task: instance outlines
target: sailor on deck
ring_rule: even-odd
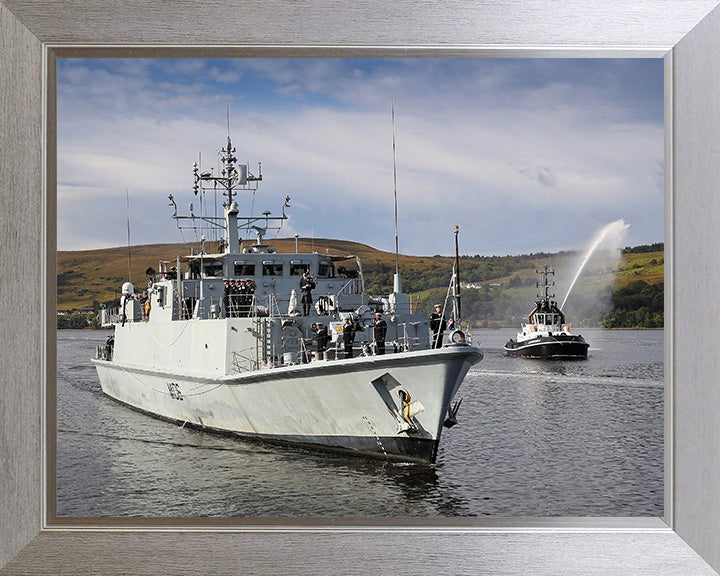
[[[382,317],[382,313],[378,312],[375,315],[375,320],[373,324],[373,335],[377,350],[376,354],[381,355],[385,353],[385,341],[387,330],[387,323]]]
[[[226,318],[230,316],[230,295],[231,291],[230,287],[230,283],[228,280],[224,280],[224,288],[222,300],[223,304],[224,314]]]
[[[432,340],[432,348],[438,348],[442,347],[442,340],[443,334],[447,327],[446,321],[442,313],[442,306],[438,304],[434,306],[434,311],[430,317],[430,327],[433,333]]]
[[[114,339],[114,335],[110,334],[107,338],[104,351],[105,351],[105,360],[113,360]]]
[[[349,317],[346,317],[344,322],[342,334],[343,338],[345,358],[353,358],[353,345],[355,337],[355,328],[351,322]]]
[[[324,359],[324,355],[329,341],[329,336],[327,328],[321,323],[317,323],[317,332],[316,336],[317,346],[317,359],[320,360]]]

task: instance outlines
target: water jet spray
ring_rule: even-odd
[[[607,225],[597,232],[590,245],[581,263],[561,304],[560,308],[563,309],[568,298],[576,282],[582,273],[586,265],[595,252],[603,245],[607,246],[607,250],[620,250],[624,241],[629,226],[622,218]]]

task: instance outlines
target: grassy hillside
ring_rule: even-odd
[[[642,280],[649,284],[657,284],[664,281],[664,252],[650,252],[652,253],[624,254],[616,275],[616,286],[621,287],[626,286],[633,281]]]
[[[119,296],[122,284],[129,279],[128,247],[81,251],[58,251],[57,256],[57,309],[72,309],[91,306],[94,301],[104,302]],[[157,269],[159,260],[175,260],[176,255],[185,253],[184,246],[171,244],[132,246],[130,260],[132,264],[130,277],[135,285],[142,286],[146,281],[145,271],[149,266]]]
[[[460,262],[461,281],[475,286],[463,291],[464,317],[479,325],[515,326],[531,307],[536,295],[536,270],[548,263],[556,270],[556,300],[562,301],[581,261],[582,254],[569,252],[536,254],[517,256],[462,256]],[[641,253],[623,253],[619,263],[599,255],[589,261],[571,292],[565,310],[574,323],[588,326],[600,324],[604,315],[612,309],[611,298],[614,292],[640,281],[652,286],[663,283],[664,252]],[[71,309],[92,306],[94,302],[107,302],[119,296],[122,283],[128,279],[128,248],[123,247],[99,250],[58,252],[58,309]],[[298,239],[299,252],[313,252],[360,256],[369,292],[374,295],[388,293],[392,288],[392,276],[395,269],[395,253],[380,251],[361,243],[324,239]],[[433,302],[444,297],[453,268],[454,258],[438,256],[417,257],[401,255],[399,259],[404,290],[420,301],[420,311],[428,311]],[[175,262],[176,256],[187,255],[198,244],[157,244],[131,247],[130,254],[132,282],[139,288],[146,283],[145,270],[149,267],[157,269],[160,260]],[[280,239],[267,242],[280,252],[295,252],[295,239]],[[214,246],[206,245],[206,250],[212,253]]]
[[[157,271],[160,261],[175,261],[177,257],[190,254],[192,249],[199,250],[199,243],[182,244],[160,244],[133,246],[130,250],[126,247],[81,251],[58,251],[57,256],[57,274],[58,278],[57,309],[73,309],[90,306],[95,301],[104,302],[119,296],[122,284],[129,279],[138,287],[143,286],[147,280],[145,272],[150,266]],[[395,268],[395,253],[383,252],[360,243],[315,238],[317,239],[298,239],[298,252],[314,252],[356,256],[360,257],[369,287],[371,288],[377,274],[387,274],[386,290],[392,287],[392,274]],[[413,257],[400,255],[401,270],[411,272],[430,268],[438,263],[438,258]],[[279,252],[295,252],[295,239],[279,239],[266,242]],[[452,267],[452,258],[440,258],[444,270]],[[217,248],[216,243],[206,242],[206,252],[211,253]]]

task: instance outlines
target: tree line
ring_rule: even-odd
[[[603,327],[608,328],[662,328],[664,324],[664,283],[651,284],[638,280],[614,291],[612,298],[613,307],[612,311],[606,314],[603,319]]]
[[[528,277],[528,271],[534,271],[541,262],[566,260],[575,256],[575,252],[546,253],[541,252],[518,256],[460,256],[461,281],[480,286],[463,290],[461,298],[463,317],[477,327],[516,327],[525,320],[536,298],[535,277]],[[661,328],[664,321],[664,282],[649,283],[638,279],[623,286],[607,286],[591,294],[575,289],[564,311],[574,326],[614,328]],[[454,258],[436,255],[432,257],[410,258],[401,267],[404,291],[412,295],[418,312],[430,314],[435,303],[444,301],[454,266]],[[391,293],[394,266],[371,257],[363,262],[363,270],[367,292],[373,296]],[[111,308],[118,306],[120,302],[116,299],[105,302],[93,301],[93,315],[82,316],[77,314],[58,316],[58,328],[84,328],[89,321],[94,327],[101,304]],[[623,254],[638,254],[660,252],[664,247],[663,243],[623,248]],[[65,289],[80,273],[69,271],[58,275],[58,291]]]
[[[607,285],[592,295],[580,292],[573,294],[564,309],[568,320],[574,327],[599,328],[653,329],[664,327],[664,283],[649,284],[641,279],[622,287],[616,288]],[[520,290],[502,286],[492,286],[485,284],[480,287],[462,290],[460,301],[463,321],[469,321],[475,328],[515,328],[525,321],[532,310],[536,294],[524,287]],[[414,300],[418,312],[429,314],[435,304],[444,302],[446,290],[435,289],[421,293]]]

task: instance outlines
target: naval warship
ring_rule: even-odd
[[[123,283],[119,308],[101,310],[101,324],[112,331],[105,346],[99,346],[94,361],[103,393],[131,408],[185,426],[264,441],[416,462],[435,463],[442,430],[456,424],[460,400],[454,399],[468,370],[484,356],[471,342],[471,331],[451,330],[432,343],[427,315],[415,313],[397,272],[391,293],[371,298],[365,291],[361,260],[353,256],[306,252],[296,252],[281,253],[264,242],[267,231],[281,229],[290,200],[287,196],[280,217],[269,212],[241,217],[237,201],[241,193],[253,198],[262,178],[261,164],[254,175],[247,164],[238,163],[230,136],[221,151],[218,173],[204,172],[193,164],[193,191],[202,201],[206,193],[223,193],[222,213],[215,216],[194,213],[192,203],[188,215],[180,216],[173,195],[168,196],[177,226],[201,231],[200,247],[171,261],[159,261],[157,271],[149,267],[147,285],[138,291],[130,281]],[[444,306],[459,327],[459,285],[457,269],[453,272]],[[254,240],[241,239],[241,232],[254,234]],[[217,241],[206,241],[205,233],[218,235]]]

